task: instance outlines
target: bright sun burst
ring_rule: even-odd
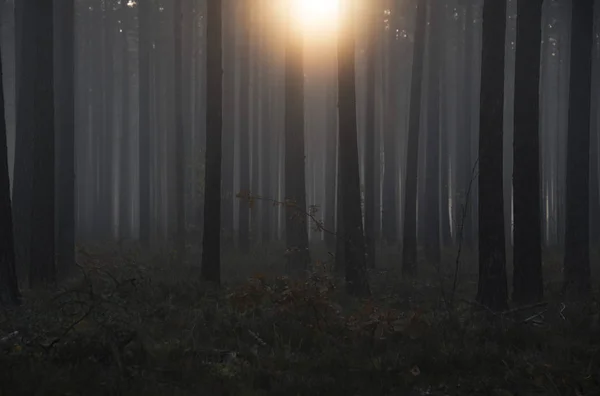
[[[339,0],[289,0],[291,3],[291,15],[295,22],[303,30],[306,35],[315,36],[327,36],[335,32],[337,27],[338,11]]]

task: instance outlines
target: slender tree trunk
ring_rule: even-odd
[[[430,264],[437,268],[441,260],[440,243],[440,95],[440,78],[442,57],[441,52],[445,45],[442,28],[443,18],[443,9],[444,5],[438,1],[430,1],[429,56],[427,105],[427,123],[428,135],[426,141],[426,182],[425,193],[426,203],[425,221],[427,230],[425,242],[425,254]]]
[[[186,231],[185,218],[185,163],[183,105],[183,63],[182,26],[183,16],[182,1],[191,1],[189,0],[173,0],[173,9],[174,59],[174,74],[175,88],[174,92],[175,132],[175,190],[176,232],[175,241],[176,261],[181,264],[185,258],[185,247],[186,243],[185,236]]]
[[[290,20],[287,30],[285,61],[285,181],[285,200],[286,204],[285,221],[288,269],[292,271],[299,271],[307,269],[310,259],[308,240],[306,208],[305,158],[304,113],[304,75],[303,36]]]
[[[409,126],[407,147],[404,218],[402,252],[402,272],[404,276],[411,277],[416,274],[417,258],[417,222],[416,216],[418,164],[418,154],[421,112],[421,103],[423,71],[427,7],[425,0],[420,0],[417,6],[415,38],[413,52],[412,75],[410,93],[410,103]]]
[[[68,0],[55,5],[56,27],[56,65],[57,69],[55,74],[56,82],[56,101],[55,106],[56,124],[58,128],[56,175],[56,233],[57,265],[59,270],[64,273],[74,270],[75,266],[75,136],[75,76],[75,60],[74,56],[75,34],[75,4],[73,0]]]
[[[250,192],[250,122],[250,69],[251,65],[250,58],[250,13],[252,5],[246,1],[242,1],[239,6],[241,19],[239,25],[241,32],[239,36],[241,41],[240,46],[240,76],[238,130],[239,130],[239,165],[238,170],[239,174],[240,192],[245,195]],[[238,247],[241,252],[248,252],[250,247],[249,235],[250,227],[250,203],[244,199],[238,199]]]
[[[515,76],[514,127],[514,155],[513,178],[514,210],[514,240],[513,301],[520,303],[533,303],[541,300],[543,296],[543,289],[541,247],[541,208],[539,158],[539,96],[542,8],[542,0],[530,0],[526,2],[521,0],[517,4],[517,36]]]
[[[507,288],[504,221],[503,176],[503,117],[504,83],[505,33],[506,25],[506,0],[485,0],[483,12],[483,30],[480,120],[479,157],[479,277],[477,301],[493,311],[501,311],[507,307]]]
[[[376,263],[375,236],[375,225],[374,221],[376,208],[375,197],[375,187],[374,180],[376,168],[375,147],[375,137],[376,133],[375,124],[375,76],[376,46],[376,34],[378,26],[377,20],[379,8],[378,2],[373,2],[369,9],[366,19],[367,29],[366,60],[367,64],[366,73],[366,118],[365,143],[364,147],[365,153],[365,178],[364,176],[365,200],[364,204],[365,212],[364,218],[365,234],[365,243],[367,266],[374,269]]]
[[[235,91],[236,86],[235,82],[236,74],[235,68],[236,54],[236,39],[235,28],[237,20],[237,12],[235,12],[239,0],[224,0],[222,4],[226,15],[229,15],[224,21],[224,65],[225,67],[223,77],[223,111],[225,116],[223,119],[223,130],[222,143],[223,147],[222,162],[222,196],[223,200],[222,209],[222,226],[224,234],[225,244],[233,246],[234,226],[233,197],[235,196],[234,191],[234,165],[235,107]]]
[[[573,2],[572,15],[572,25],[568,125],[567,160],[566,195],[566,218],[564,272],[564,291],[569,299],[587,298],[591,289],[590,278],[589,229],[589,169],[590,119],[591,97],[590,90],[592,77],[593,16],[594,0],[580,0]]]
[[[33,5],[32,14],[27,14],[27,18],[31,21],[29,28],[35,31],[35,43],[28,49],[35,52],[34,74],[26,77],[34,79],[34,90],[33,94],[34,110],[33,171],[32,229],[30,246],[31,252],[31,264],[29,274],[29,283],[33,287],[56,282],[55,266],[55,155],[54,95],[53,38],[53,0],[36,0]]]
[[[206,66],[207,78],[206,89],[207,93],[206,134],[206,145],[205,190],[203,246],[202,257],[202,279],[220,284],[220,249],[221,235],[220,231],[221,213],[221,180],[222,120],[222,81],[223,77],[222,60],[222,5],[220,0],[213,0],[207,3],[207,62]]]
[[[370,294],[366,268],[365,249],[361,209],[361,200],[357,132],[355,66],[354,8],[350,1],[341,6],[340,22],[343,27],[340,33],[340,40],[338,44],[338,73],[339,135],[340,165],[341,187],[340,191],[343,198],[343,203],[340,213],[342,217],[343,225],[342,233],[344,241],[345,269],[345,275],[348,292],[353,295],[363,296]]]
[[[326,135],[325,140],[325,195],[326,199],[325,210],[325,219],[324,223],[325,229],[329,231],[325,233],[325,241],[327,249],[331,252],[335,251],[336,241],[336,236],[332,233],[336,231],[336,173],[337,163],[336,159],[337,145],[337,108],[335,96],[335,85],[333,82],[327,87],[326,100],[327,111],[325,131]]]
[[[139,175],[139,238],[142,246],[148,248],[150,245],[150,219],[151,215],[150,198],[150,147],[151,125],[150,78],[151,30],[151,0],[138,0],[139,37],[139,47],[138,51],[139,61],[139,137],[138,141],[139,147],[139,163],[138,167]]]
[[[131,209],[130,205],[132,192],[130,187],[131,181],[131,163],[130,158],[131,152],[130,148],[132,143],[130,127],[130,80],[129,39],[128,37],[130,24],[129,7],[124,3],[121,10],[122,50],[121,58],[122,78],[121,82],[122,98],[121,127],[120,152],[120,168],[119,191],[120,198],[119,205],[119,237],[121,241],[130,236],[131,218]]]
[[[7,130],[5,119],[5,109],[4,92],[2,68],[2,58],[0,53],[0,304],[5,305],[14,305],[19,304],[21,296],[18,287],[15,265],[15,256],[13,232],[13,224],[10,194],[10,182],[8,162]]]

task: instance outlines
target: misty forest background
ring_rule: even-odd
[[[295,23],[280,0],[140,0],[2,1],[0,40],[5,128],[0,129],[0,294],[5,307],[35,300],[39,289],[50,290],[71,281],[90,282],[88,271],[102,265],[117,274],[133,262],[136,266],[155,265],[160,271],[181,274],[188,280],[244,285],[245,278],[306,280],[323,271],[349,295],[374,302],[383,294],[411,302],[405,310],[416,310],[419,291],[451,313],[459,304],[485,310],[492,319],[528,309],[522,323],[539,322],[544,315],[530,311],[555,301],[557,316],[564,319],[566,307],[588,307],[597,316],[594,300],[600,239],[600,88],[600,44],[598,6],[593,0],[395,0],[343,1],[331,28],[311,34]]]

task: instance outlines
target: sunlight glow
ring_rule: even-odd
[[[294,23],[302,30],[305,36],[322,37],[330,36],[336,32],[337,28],[338,10],[339,0],[290,0],[290,14]]]

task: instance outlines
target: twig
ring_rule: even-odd
[[[478,157],[473,165],[471,173],[472,176],[469,182],[468,188],[466,194],[465,200],[465,204],[460,207],[462,207],[461,220],[459,224],[458,241],[458,247],[457,254],[455,262],[455,268],[450,303],[451,308],[453,304],[457,286],[459,269],[460,269],[460,264],[464,234],[464,230],[465,222],[467,217],[471,194],[473,184],[477,176],[476,172],[479,159]]]

